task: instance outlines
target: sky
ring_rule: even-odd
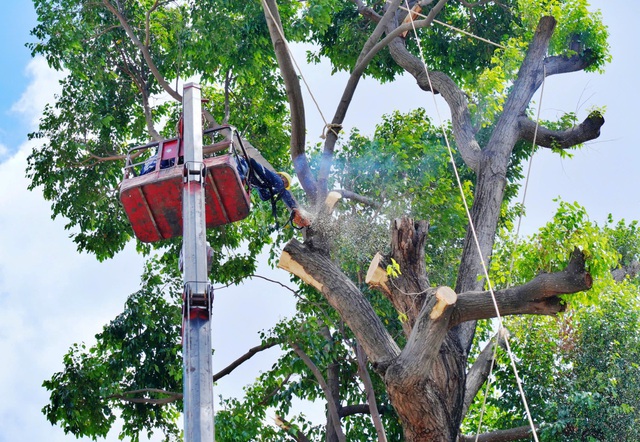
[[[74,342],[91,343],[104,324],[120,313],[128,295],[138,290],[143,261],[135,252],[132,244],[111,260],[100,263],[92,256],[77,252],[62,219],[52,220],[50,208],[39,190],[27,191],[26,159],[33,146],[26,134],[35,129],[44,104],[52,101],[61,74],[51,71],[42,59],[33,59],[23,43],[33,41],[28,32],[37,22],[30,0],[4,2],[0,25],[0,57],[3,61],[0,77],[0,352],[3,359],[0,369],[0,442],[44,440],[53,442],[77,440],[47,422],[40,410],[47,404],[48,394],[40,385],[62,367],[62,357]],[[567,111],[575,111],[582,121],[592,106],[606,106],[605,123],[600,137],[575,154],[572,159],[562,159],[547,151],[538,151],[533,160],[522,231],[529,234],[549,220],[556,208],[555,197],[584,205],[594,221],[603,222],[611,212],[615,219],[639,219],[640,157],[636,117],[640,94],[636,81],[640,65],[637,18],[640,14],[640,4],[633,0],[593,0],[593,6],[602,10],[605,24],[609,25],[613,60],[603,75],[576,73],[548,78],[542,100],[542,116],[549,119]],[[289,292],[260,281],[250,281],[237,288],[218,291],[212,318],[215,372],[259,342],[257,331],[273,326],[278,319],[293,314],[295,304]],[[413,79],[403,78],[395,83],[380,86],[368,81],[360,85],[346,119],[345,128],[356,127],[369,134],[380,116],[398,109],[405,111],[422,106],[435,113],[432,96],[418,92]],[[303,73],[327,121],[331,118],[340,96],[325,91],[341,91],[346,81],[343,75],[330,76],[327,66],[303,68]],[[276,359],[277,349],[262,353],[216,385],[214,395],[234,395]],[[308,142],[319,142],[323,123],[307,93]],[[287,284],[288,274],[262,266],[259,272]],[[107,441],[117,441],[117,431],[111,431]],[[299,64],[304,60],[299,48],[295,52]]]

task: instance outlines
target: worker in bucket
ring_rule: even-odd
[[[257,149],[247,143],[246,152],[249,159],[249,164],[243,156],[238,156],[238,171],[243,181],[249,173],[249,182],[251,186],[256,188],[259,196],[261,200],[266,201],[270,200],[272,203],[272,211],[275,218],[276,213],[276,202],[281,199],[291,212],[290,220],[293,225],[299,228],[309,227],[311,224],[311,217],[304,209],[300,208],[297,202],[290,191],[291,177],[285,172],[276,172],[267,160],[263,158]]]
[[[260,199],[264,201],[271,201],[274,218],[276,217],[276,202],[281,199],[290,211],[290,222],[299,229],[311,226],[311,217],[304,209],[300,208],[290,191],[291,177],[285,172],[276,172],[269,162],[248,141],[243,139],[247,156],[249,162],[241,155],[236,156],[238,173],[244,182],[248,174],[250,186],[257,189]],[[154,155],[147,159],[141,168],[140,175],[144,175],[155,171],[160,152],[156,151]],[[164,169],[174,166],[175,160],[161,160],[160,169]],[[181,159],[177,164],[182,164]]]

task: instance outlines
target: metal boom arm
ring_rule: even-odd
[[[185,442],[211,442],[215,440],[212,378],[211,313],[212,291],[208,278],[206,243],[204,169],[202,145],[201,94],[200,85],[193,83],[189,83],[184,86],[183,97],[184,143],[183,204],[183,271],[184,283],[183,306],[184,317],[183,336],[184,430]]]

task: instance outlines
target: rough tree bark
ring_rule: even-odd
[[[481,149],[476,139],[465,94],[446,74],[432,71],[428,79],[422,62],[407,51],[404,39],[398,37],[408,26],[401,24],[407,13],[397,10],[398,0],[388,3],[384,16],[380,16],[356,2],[361,13],[376,23],[375,30],[363,49],[332,122],[341,125],[367,60],[383,46],[387,46],[394,60],[416,79],[421,90],[439,92],[449,105],[457,148],[467,166],[476,173],[477,179],[471,215],[475,231],[469,230],[465,239],[456,289],[431,287],[425,268],[424,245],[428,229],[427,223],[406,218],[394,221],[391,231],[392,250],[388,256],[378,256],[368,272],[370,283],[381,290],[403,317],[407,344],[401,350],[359,289],[346,277],[331,259],[327,242],[313,239],[325,235],[324,223],[315,223],[308,233],[304,244],[293,239],[284,249],[279,266],[300,278],[320,291],[353,332],[376,371],[384,380],[391,401],[402,423],[406,441],[456,441],[465,406],[466,365],[477,319],[496,317],[490,294],[482,291],[482,258],[488,263],[493,245],[505,189],[507,169],[513,147],[521,139],[531,139],[531,123],[526,116],[526,109],[545,76],[583,69],[589,59],[578,54],[568,58],[545,56],[556,21],[550,16],[541,20],[488,143]],[[577,292],[591,288],[591,278],[585,270],[583,254],[576,250],[566,271],[540,276],[524,285],[495,293],[501,314],[555,314],[563,308],[557,295]],[[538,144],[547,147],[569,147],[597,137],[604,121],[600,115],[591,115],[586,121],[572,130],[557,132],[541,127]],[[327,194],[326,181],[337,134],[331,131],[327,138],[317,182],[317,194],[307,196],[320,207]],[[386,277],[383,265],[393,258],[400,264],[402,275],[392,280]],[[447,0],[439,0],[421,25],[428,25]]]
[[[383,377],[392,403],[402,422],[407,441],[454,441],[457,436],[463,408],[466,358],[460,347],[456,345],[454,329],[460,322],[496,316],[488,307],[492,303],[490,295],[485,292],[466,292],[458,295],[447,287],[427,288],[418,292],[423,305],[407,312],[408,320],[413,323],[405,346],[401,351],[364,296],[324,252],[292,240],[285,248],[279,265],[319,290],[339,313],[363,347],[377,372]],[[506,314],[523,314],[528,313],[553,314],[560,310],[558,295],[587,290],[591,284],[591,277],[584,269],[584,256],[576,249],[570,263],[564,271],[540,276],[525,285],[496,293],[499,305]],[[405,297],[407,292],[396,289],[396,285],[407,288],[424,278],[414,278],[411,274],[418,275],[422,260],[410,259],[416,264],[411,268],[401,257],[415,245],[423,242],[426,231],[418,224],[407,218],[394,222],[392,236],[405,239],[398,242],[399,249],[391,253],[409,275],[402,282],[400,277],[395,281],[383,281],[389,289],[384,293],[390,297]]]

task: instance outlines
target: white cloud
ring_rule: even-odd
[[[11,107],[11,111],[22,114],[33,127],[36,127],[45,105],[53,101],[54,94],[60,93],[60,80],[64,78],[66,73],[53,70],[48,65],[46,61],[43,57],[39,56],[32,59],[29,63],[26,68],[27,75],[33,79],[18,101]]]
[[[27,191],[28,181],[25,176],[26,158],[34,145],[28,141],[12,156],[0,164],[0,254],[0,352],[4,359],[0,367],[0,395],[3,399],[0,403],[0,440],[9,442],[32,440],[69,440],[60,428],[52,428],[40,410],[47,402],[47,393],[40,384],[62,368],[62,357],[72,343],[84,341],[91,342],[104,324],[120,312],[127,296],[139,288],[139,278],[142,268],[142,260],[131,246],[110,262],[98,263],[95,257],[77,253],[61,218],[52,222],[49,202],[44,201],[41,190]],[[30,62],[27,69],[33,80],[12,110],[23,115],[35,127],[45,104],[53,100],[61,74],[50,70],[42,58],[36,58]],[[0,157],[7,154],[7,149],[0,145]]]
[[[47,421],[41,410],[48,402],[48,394],[41,384],[62,368],[62,357],[74,342],[92,343],[103,325],[120,313],[127,296],[138,289],[143,259],[136,254],[132,244],[112,260],[100,264],[93,256],[77,253],[62,219],[51,220],[50,202],[45,201],[40,190],[28,191],[29,182],[25,175],[28,156],[36,142],[25,142],[10,158],[0,164],[0,251],[0,352],[4,359],[0,367],[0,398],[0,442],[36,440],[59,441],[75,439]],[[219,291],[214,312],[214,341],[217,348],[214,369],[218,370],[251,347],[258,344],[257,330],[274,325],[279,316],[293,312],[293,301],[288,292],[274,291],[271,286],[259,288],[253,283],[244,287]],[[42,58],[30,62],[28,69],[33,81],[12,109],[22,114],[35,126],[45,104],[52,101],[59,87],[60,74],[50,70]],[[242,386],[255,378],[259,371],[271,365],[274,357],[272,352],[258,357],[240,371],[220,382],[213,394],[240,395]],[[113,429],[106,441],[116,441],[118,430]],[[289,279],[285,272],[278,272],[281,279]],[[252,324],[252,330],[247,331],[247,322]]]
[[[78,253],[64,228],[64,220],[51,220],[49,203],[44,200],[39,190],[27,191],[28,180],[24,176],[27,153],[30,147],[28,142],[12,157],[0,165],[0,187],[5,190],[0,193],[0,300],[0,352],[5,359],[0,366],[0,378],[6,381],[0,384],[0,427],[7,441],[34,440],[55,440],[54,434],[63,434],[60,429],[52,429],[40,410],[47,402],[47,393],[40,385],[62,366],[62,356],[73,342],[91,342],[102,326],[120,312],[127,296],[139,287],[139,276],[142,269],[142,260],[131,246],[111,261],[100,263],[92,256]]]

